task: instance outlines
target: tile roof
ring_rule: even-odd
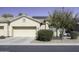
[[[32,16],[33,18],[38,19],[46,19],[48,17],[46,16]]]
[[[16,20],[22,17],[25,17],[38,22],[42,22],[42,21],[46,20],[47,16],[31,16],[33,17],[26,15],[28,14],[20,13],[22,14],[14,17],[7,17],[7,18],[0,16],[0,23],[6,23],[4,22],[8,23],[6,22],[11,22]]]
[[[38,22],[42,22],[46,17],[32,17],[27,15],[16,16],[16,17],[7,17],[7,18],[3,17],[2,16],[0,17],[0,23],[7,23],[7,22],[11,22],[16,20],[19,19],[19,18],[24,17],[31,19],[30,19]],[[41,18],[39,19],[39,18]],[[40,20],[41,19],[41,20]]]
[[[12,18],[13,19],[14,18],[10,17],[6,18],[4,17],[0,17],[0,23],[10,22]]]

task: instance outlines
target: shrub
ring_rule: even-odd
[[[3,36],[0,36],[0,39],[5,39],[7,37]]]
[[[70,33],[71,39],[77,39],[78,35],[77,31],[71,31]]]
[[[49,30],[39,30],[37,34],[37,36],[36,40],[43,41],[50,41],[51,40],[53,35],[53,31]]]

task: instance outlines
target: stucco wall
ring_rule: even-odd
[[[29,19],[25,17],[23,17],[21,18],[16,20],[12,22],[11,23],[9,29],[10,27],[9,31],[9,35],[12,36],[12,34],[13,28],[11,27],[18,26],[23,26],[27,27],[30,26],[28,27],[32,26],[36,26],[37,32],[40,28],[40,24],[39,23]],[[25,22],[24,20],[25,18]]]
[[[2,33],[4,33],[0,35],[1,37],[1,35],[6,36],[8,36],[8,32],[7,34],[8,30],[8,24],[6,23],[0,23],[0,26],[4,26],[4,29],[0,32]]]
[[[45,29],[45,25],[40,26],[40,23],[30,19],[25,17],[22,17],[15,20],[16,21],[11,22],[9,26],[8,27],[8,23],[0,23],[0,26],[4,26],[4,29],[0,31],[2,32],[0,33],[4,33],[0,35],[9,36],[7,35],[12,36],[13,31],[13,27],[17,27],[15,26],[20,27],[32,27],[32,26],[37,28],[35,30],[37,31],[41,29]],[[50,29],[49,28],[47,24],[46,22],[46,29]]]

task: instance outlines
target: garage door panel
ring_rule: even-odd
[[[24,28],[19,29],[21,28],[17,29],[13,29],[13,36],[16,37],[35,37],[36,35],[36,29],[34,29],[28,28],[30,29]]]

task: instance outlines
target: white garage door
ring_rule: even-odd
[[[13,36],[16,37],[35,37],[36,35],[36,27],[13,27]]]

